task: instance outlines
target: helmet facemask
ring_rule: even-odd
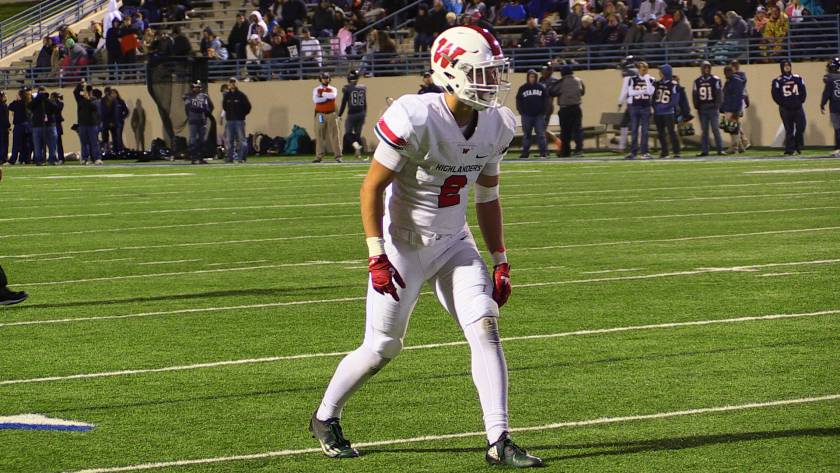
[[[455,66],[463,71],[467,79],[464,88],[455,92],[458,99],[477,110],[483,110],[489,108],[496,108],[503,105],[511,88],[509,80],[509,60],[505,58],[494,59],[474,64],[468,64],[462,63]]]

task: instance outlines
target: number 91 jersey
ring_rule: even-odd
[[[508,107],[491,108],[478,112],[478,118],[465,132],[460,129],[446,103],[443,94],[405,95],[393,102],[374,128],[380,141],[373,158],[387,168],[395,172],[396,176],[386,191],[386,225],[418,233],[432,242],[438,237],[462,232],[466,226],[466,207],[470,188],[480,174],[494,176],[499,174],[499,165],[514,135],[515,121],[513,113]]]

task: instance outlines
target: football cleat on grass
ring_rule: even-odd
[[[28,293],[21,291],[19,292],[11,291],[7,288],[3,287],[5,288],[0,288],[0,306],[7,305],[14,305],[25,301],[28,297]]]
[[[331,458],[354,458],[360,455],[356,449],[352,448],[350,442],[345,438],[338,418],[332,418],[325,421],[318,420],[314,412],[310,421],[309,430],[314,438],[318,440],[325,455]]]
[[[518,446],[510,439],[509,435],[506,431],[494,444],[490,445],[486,453],[485,458],[488,463],[492,465],[503,465],[518,468],[523,468],[540,467],[544,466],[542,459],[528,454],[526,450]]]

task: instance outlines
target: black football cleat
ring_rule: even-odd
[[[28,297],[28,293],[21,291],[19,292],[11,291],[7,288],[3,287],[5,288],[0,288],[0,306],[7,305],[14,305],[25,301]]]
[[[345,438],[338,418],[332,418],[325,421],[318,420],[314,412],[310,421],[309,430],[314,438],[318,440],[325,455],[331,458],[354,458],[360,455],[356,449],[352,448],[350,442]]]
[[[542,459],[528,454],[526,450],[518,446],[512,441],[507,433],[504,433],[497,442],[489,446],[485,456],[486,461],[492,465],[503,465],[518,468],[525,468],[540,467],[544,466]]]

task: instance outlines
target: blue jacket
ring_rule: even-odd
[[[673,82],[673,73],[670,65],[664,65],[659,68],[663,75],[663,79],[654,84],[655,91],[653,98],[654,115],[676,115],[678,111],[680,99],[677,83]]]
[[[829,104],[830,113],[835,114],[840,114],[840,73],[829,73],[824,78],[824,88],[820,105],[823,110],[826,104]]]
[[[540,83],[531,84],[526,82],[519,89],[517,93],[516,100],[517,111],[522,115],[531,116],[544,115],[546,112],[546,100],[548,93],[544,85]]]
[[[787,109],[797,109],[802,107],[806,100],[807,93],[803,78],[796,74],[791,74],[785,75],[783,74],[773,80],[772,85],[772,96],[774,101],[781,107]]]
[[[738,113],[742,112],[744,103],[744,98],[746,86],[746,77],[741,73],[733,74],[731,78],[728,79],[723,89],[723,102],[720,111],[724,113]]]

